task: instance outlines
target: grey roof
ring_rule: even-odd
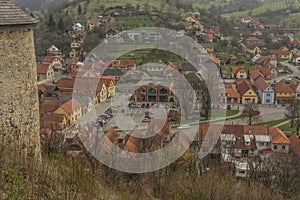
[[[38,20],[32,17],[27,14],[13,3],[9,0],[0,0],[0,26],[19,25],[32,25],[38,23]]]

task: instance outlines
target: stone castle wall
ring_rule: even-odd
[[[33,32],[30,28],[24,26],[21,30],[19,26],[17,27],[9,27],[8,29],[0,28],[0,144],[20,152],[22,157],[40,157],[39,112],[37,89],[36,66],[34,47]]]

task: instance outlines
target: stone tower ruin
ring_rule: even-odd
[[[22,157],[40,157],[39,120],[36,66],[34,44],[33,29],[39,21],[29,16],[9,0],[0,0],[0,146],[14,150],[22,155]]]

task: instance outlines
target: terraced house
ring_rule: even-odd
[[[266,126],[233,125],[222,125],[216,124],[212,125],[206,124],[200,124],[198,133],[195,139],[194,144],[198,145],[204,150],[202,151],[209,150],[211,146],[213,146],[209,154],[219,154],[224,162],[230,163],[234,165],[236,176],[241,178],[249,176],[250,171],[253,170],[253,166],[262,164],[260,169],[264,171],[262,162],[269,158],[274,153],[290,153],[290,141],[282,131],[278,128],[273,128]],[[221,135],[216,134],[218,130],[221,130]]]
[[[293,101],[294,101],[296,94],[296,92],[297,84],[296,84],[292,82],[287,82],[286,80],[282,80],[275,84],[275,85],[273,88],[275,92],[276,96],[275,97],[275,102],[276,104],[280,104],[284,105]]]
[[[258,96],[254,89],[251,85],[251,83],[247,80],[242,80],[241,82],[237,82],[237,90],[239,93],[241,97],[241,103],[244,104],[254,103],[258,103]]]

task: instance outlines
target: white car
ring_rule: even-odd
[[[179,129],[186,129],[191,128],[191,125],[182,125],[177,128]]]

